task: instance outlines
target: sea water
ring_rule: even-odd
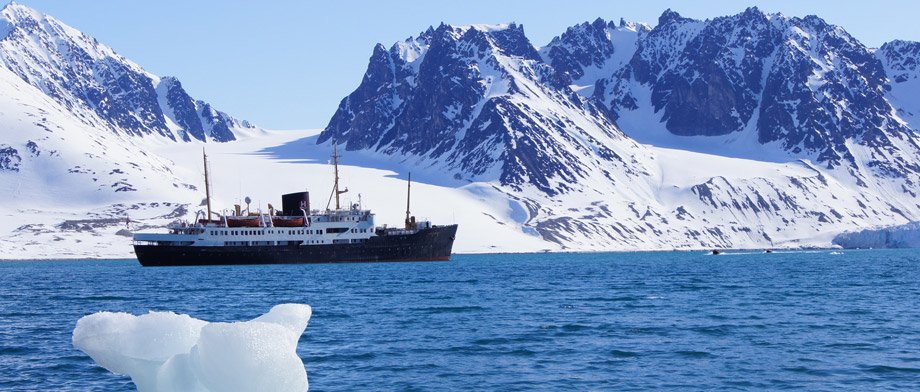
[[[0,263],[0,390],[125,391],[135,388],[128,378],[107,372],[71,345],[71,334],[79,317],[101,310],[142,314],[152,310],[168,310],[206,320],[227,321],[252,319],[279,303],[306,303],[313,307],[313,317],[297,348],[308,372],[311,391],[410,390],[762,390],[766,389],[841,390],[920,390],[920,252],[913,250],[874,251],[744,252],[712,256],[699,252],[557,254],[456,255],[451,262],[209,267],[142,268],[133,260],[10,262]]]

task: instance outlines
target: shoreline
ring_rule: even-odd
[[[816,251],[846,251],[869,250],[892,249],[904,249],[902,248],[882,248],[870,249],[831,247],[803,247],[799,248],[708,248],[673,249],[635,250],[567,251],[558,251],[536,252],[531,251],[523,252],[470,252],[454,253],[451,255],[524,255],[547,254],[597,254],[612,253],[616,254],[629,253],[652,253],[675,252],[709,252],[714,249],[718,249],[723,254],[742,253],[753,252],[766,254],[766,250],[769,249],[774,253],[782,253]],[[132,260],[136,261],[136,257],[103,257],[99,258],[85,257],[35,257],[37,258],[7,259],[0,258],[0,263],[11,262],[29,262],[36,261],[40,262],[51,261],[113,261]]]

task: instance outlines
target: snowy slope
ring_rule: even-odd
[[[149,156],[161,156],[167,159],[174,175],[199,188],[196,192],[176,189],[167,184],[152,184],[167,192],[138,194],[137,198],[71,205],[61,200],[0,207],[2,221],[12,223],[0,227],[0,250],[3,259],[133,257],[127,230],[161,230],[160,226],[178,219],[193,220],[196,212],[201,210],[202,190],[201,145],[164,143],[149,150]],[[267,210],[267,204],[280,205],[280,194],[305,190],[310,190],[313,206],[325,207],[331,189],[332,169],[328,163],[330,150],[314,143],[319,130],[269,132],[261,137],[209,145],[207,150],[211,164],[213,205],[216,210],[230,209],[248,195],[253,201],[252,209]],[[525,233],[514,219],[515,207],[500,193],[485,184],[472,184],[461,189],[415,182],[412,187],[412,212],[420,218],[427,218],[440,223],[458,223],[461,228],[454,249],[459,252],[496,252],[558,250],[558,246],[546,242],[532,233]],[[349,188],[344,201],[357,202],[359,193],[364,206],[374,211],[380,224],[399,224],[405,216],[405,172],[398,173],[385,169],[354,166],[359,157],[345,153],[340,168],[343,184]],[[126,217],[130,217],[131,225],[126,225]]]

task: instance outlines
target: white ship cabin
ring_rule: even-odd
[[[430,222],[420,222],[410,229],[400,228],[375,227],[374,214],[355,205],[351,209],[329,210],[323,211],[313,210],[304,221],[304,225],[296,227],[274,227],[271,214],[260,214],[258,217],[259,227],[229,227],[225,216],[218,222],[190,224],[186,223],[168,225],[169,233],[137,233],[134,237],[135,244],[152,245],[185,246],[273,246],[306,245],[350,244],[366,242],[369,238],[380,235],[406,235],[431,226]]]

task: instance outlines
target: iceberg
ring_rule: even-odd
[[[130,376],[139,392],[208,392],[279,391],[302,392],[308,389],[307,374],[302,361],[296,352],[298,342],[313,312],[307,304],[282,304],[273,307],[269,312],[249,321],[227,323],[198,320],[187,315],[170,312],[151,312],[138,316],[126,313],[100,312],[85,316],[79,319],[73,332],[73,345],[88,355],[98,364],[111,372]]]

